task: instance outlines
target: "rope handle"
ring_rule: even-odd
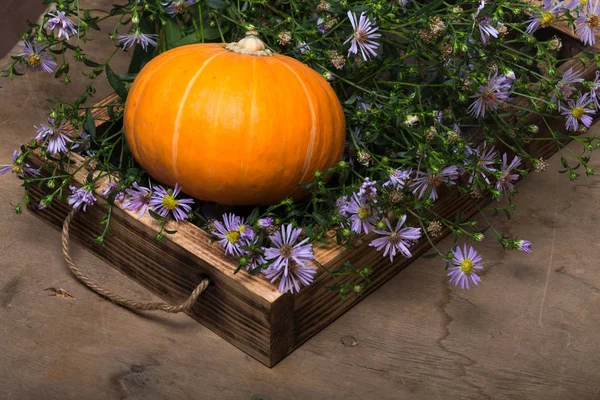
[[[141,310],[146,311],[159,310],[170,313],[179,313],[189,310],[211,282],[205,277],[190,295],[187,300],[178,305],[172,305],[161,302],[139,302],[127,299],[99,286],[92,281],[76,267],[70,255],[69,248],[69,235],[70,225],[74,217],[77,213],[77,209],[73,209],[64,220],[62,232],[62,249],[65,260],[69,268],[76,278],[96,293],[127,309],[136,311]]]

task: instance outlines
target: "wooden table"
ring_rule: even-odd
[[[600,398],[600,237],[600,178],[584,178],[574,184],[557,172],[559,161],[555,156],[545,173],[532,175],[520,183],[513,222],[498,224],[506,233],[534,241],[533,254],[505,252],[489,237],[477,248],[486,260],[482,286],[465,292],[448,285],[441,260],[418,260],[272,369],[268,369],[185,316],[130,313],[98,297],[73,279],[61,258],[59,233],[30,214],[15,216],[8,202],[17,202],[22,193],[19,182],[10,176],[0,176],[0,321],[0,399],[339,399],[587,399]],[[12,150],[36,134],[32,124],[42,123],[48,106],[44,98],[72,98],[86,82],[73,70],[73,84],[66,88],[41,72],[0,84],[0,162],[9,161]],[[81,268],[107,287],[143,300],[153,300],[151,295],[76,245],[74,256]],[[106,54],[113,48],[104,34],[91,43],[90,54]],[[76,298],[72,301],[49,295],[48,287],[63,288]],[[111,64],[115,70],[125,70],[128,58],[123,53]],[[442,250],[451,247],[450,238],[441,242]],[[99,7],[111,2],[98,0]],[[110,92],[105,86],[99,96]]]

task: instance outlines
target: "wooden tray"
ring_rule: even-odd
[[[335,283],[329,274],[319,271],[313,283],[296,294],[279,294],[275,285],[242,271],[234,275],[236,265],[226,257],[218,244],[211,244],[209,235],[190,223],[168,224],[167,229],[177,230],[176,235],[167,235],[160,243],[154,239],[159,229],[157,221],[147,215],[138,220],[136,213],[125,210],[118,206],[113,208],[110,232],[102,246],[93,240],[102,233],[103,225],[99,224],[106,209],[100,200],[85,213],[80,211],[71,225],[71,235],[96,255],[167,302],[174,304],[184,301],[205,275],[212,283],[187,314],[228,341],[266,365],[271,367],[358,302],[362,298],[350,295],[342,303],[337,292],[325,288]],[[366,243],[359,248],[350,252],[339,246],[315,245],[315,258],[332,272],[348,260],[358,267],[369,266],[373,271],[372,282],[365,291],[370,293],[430,248],[426,240],[422,240],[411,249],[414,257],[410,259],[400,258],[393,264]],[[63,201],[56,201],[45,210],[38,207],[40,200],[49,193],[48,189],[31,187],[30,212],[59,229],[71,208]],[[466,217],[476,213],[478,205],[466,196],[460,196],[453,192],[445,192],[437,202],[435,211],[448,218],[453,218],[459,212]],[[527,148],[534,156],[548,158],[557,151],[557,144],[552,141],[534,140]],[[581,71],[586,79],[592,77],[597,67],[592,60],[585,69],[580,62],[573,60],[561,66],[562,72],[572,67]],[[106,107],[94,108],[93,116],[99,126],[108,119]],[[89,172],[84,168],[76,174],[75,185],[82,185]],[[557,25],[555,33],[563,37],[573,36],[568,27]],[[97,104],[103,106],[120,102],[115,94]],[[84,158],[73,154],[72,171],[84,162]],[[30,162],[38,167],[44,162],[36,155],[32,155]],[[584,49],[591,53],[600,53],[596,46]],[[546,136],[548,131],[540,127],[539,136]],[[106,178],[97,189],[98,193],[106,185]],[[523,105],[528,101],[524,99],[516,99],[516,103]]]

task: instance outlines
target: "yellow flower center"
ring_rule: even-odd
[[[471,274],[473,270],[473,264],[472,260],[468,259],[465,259],[460,262],[460,268],[463,273],[467,274]]]
[[[162,204],[166,209],[170,211],[175,209],[176,208],[178,204],[178,200],[174,198],[174,197],[170,195],[165,195],[162,200]]]
[[[231,243],[236,243],[239,241],[240,237],[240,233],[237,231],[228,231],[226,235],[226,240]]]
[[[583,7],[585,7],[587,3],[586,0],[580,0],[580,5]]]
[[[281,255],[285,257],[290,257],[293,253],[293,248],[292,246],[288,244],[283,244],[285,245],[281,246],[279,250]]]
[[[369,211],[367,208],[363,207],[359,207],[357,213],[359,219],[364,219],[368,217],[369,215]]]
[[[246,225],[241,225],[238,227],[238,231],[242,233],[246,232],[247,228]]]
[[[38,66],[41,62],[41,56],[35,53],[31,53],[26,59],[28,65],[34,67],[34,66]]]
[[[571,112],[572,116],[578,119],[580,119],[584,114],[584,108],[582,107],[574,107]]]
[[[598,17],[594,15],[592,15],[586,21],[589,26],[593,29],[597,27],[599,27],[598,26],[600,22]]]
[[[186,8],[186,4],[182,2],[179,2],[174,4],[174,11],[178,14],[180,14],[184,12]]]
[[[13,164],[12,166],[12,170],[15,174],[20,175],[21,175],[22,171],[21,167],[17,165]]]
[[[430,173],[427,177],[426,181],[428,185],[432,186],[436,188],[440,186],[442,183],[442,181],[440,177],[436,174]]]
[[[482,94],[482,96],[481,96],[484,103],[484,104],[489,105],[493,105],[496,101],[496,97],[495,93],[491,90],[490,89],[486,89]]]
[[[390,243],[394,245],[400,242],[401,241],[401,237],[400,236],[397,232],[393,231],[395,232],[391,232],[388,239]]]
[[[367,41],[368,37],[368,33],[365,31],[361,29],[357,29],[355,33],[355,37],[358,43],[363,44]]]
[[[542,12],[540,17],[540,21],[542,26],[546,26],[550,24],[554,21],[554,15],[550,12]]]

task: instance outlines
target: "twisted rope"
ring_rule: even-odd
[[[210,282],[207,278],[203,279],[190,295],[187,300],[178,305],[171,305],[166,303],[158,302],[143,303],[129,300],[101,287],[93,282],[76,267],[70,255],[69,248],[69,235],[70,225],[78,210],[74,209],[68,215],[63,223],[62,236],[62,247],[65,260],[69,268],[76,278],[99,295],[108,299],[119,305],[131,310],[141,310],[145,311],[158,310],[170,313],[177,313],[187,311],[196,301],[201,294],[208,286]]]

